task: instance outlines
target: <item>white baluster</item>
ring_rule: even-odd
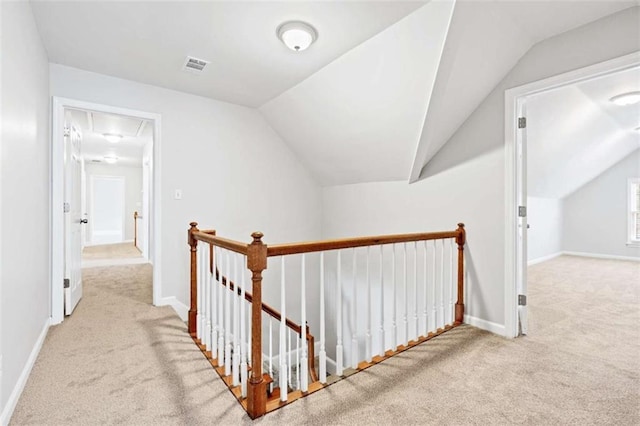
[[[408,346],[409,337],[408,320],[408,301],[407,276],[407,250],[406,248],[407,244],[403,242],[403,293],[404,303],[403,322],[405,334],[405,346]]]
[[[418,255],[417,240],[414,244],[414,323],[415,327],[413,337],[416,342],[419,334],[418,311]]]
[[[308,392],[308,357],[306,339],[306,269],[305,254],[302,254],[301,267],[302,271],[301,290],[301,327],[300,344],[302,352],[300,363],[301,364],[300,371],[301,390],[304,392]]]
[[[288,358],[288,381],[289,387],[294,388],[293,384],[292,365],[292,361],[291,356],[292,358],[291,341],[291,330],[287,328],[288,346],[288,350],[287,354]]]
[[[432,245],[432,269],[431,267],[432,275],[431,287],[432,293],[432,299],[431,297],[432,302],[431,323],[432,329],[434,332],[437,328],[437,311],[436,288],[436,241],[432,240],[433,244]]]
[[[338,250],[337,257],[337,303],[336,308],[337,327],[336,362],[336,373],[339,377],[343,375],[343,353],[342,330],[342,295],[341,272],[341,252]]]
[[[206,324],[205,342],[206,350],[209,351],[211,350],[211,332],[212,328],[211,319],[211,292],[212,288],[211,284],[210,263],[210,245],[205,243],[204,247],[205,261],[204,267],[205,285],[206,289],[205,294],[206,299],[205,300]]]
[[[454,255],[453,257],[454,249],[454,243],[453,245],[454,240],[450,238],[449,261],[450,265],[449,270],[450,274],[449,293],[449,300],[448,309],[449,309],[448,322],[452,325],[454,321],[453,314],[454,309],[453,304],[453,290],[455,281],[454,278]]]
[[[232,347],[231,340],[231,307],[230,303],[231,291],[231,264],[229,250],[226,253],[226,269],[227,287],[225,291],[225,341],[225,358],[224,362],[225,366],[225,376],[229,376],[231,373],[231,351]]]
[[[445,240],[441,239],[440,271],[440,311],[439,328],[443,328],[445,320],[444,303],[445,294],[444,293],[444,259],[445,255],[444,250],[444,241]]]
[[[239,372],[240,358],[239,322],[238,289],[239,282],[238,277],[238,253],[233,254],[234,261],[233,282],[235,286],[233,290],[233,348],[232,371],[233,375],[232,382],[233,386],[238,386],[240,382]]]
[[[210,304],[211,308],[210,315],[212,325],[210,338],[211,344],[211,357],[216,359],[218,347],[217,342],[218,337],[217,308],[217,288],[219,287],[219,283],[217,283],[215,274],[217,269],[218,255],[217,247],[212,245],[213,259],[212,266],[209,272],[210,292]]]
[[[300,372],[300,343],[302,332],[302,327],[300,333],[295,337],[296,347],[295,353],[296,355],[296,363],[295,367],[296,375],[295,389],[300,390],[301,383]]]
[[[280,359],[279,380],[280,392],[280,400],[286,403],[288,394],[287,383],[287,374],[288,370],[287,365],[287,358],[286,341],[287,337],[286,322],[286,298],[285,275],[285,260],[283,255],[281,258],[281,308],[280,331],[280,351],[279,355]]]
[[[196,300],[197,304],[196,325],[196,335],[197,339],[201,341],[202,337],[202,291],[203,287],[202,282],[203,282],[202,277],[202,242],[198,242],[196,253],[197,271],[197,289]]]
[[[428,326],[428,281],[427,258],[427,240],[424,240],[423,266],[424,274],[424,309],[423,311],[424,331],[423,335],[426,337],[428,334],[429,327]]]
[[[379,329],[380,341],[380,350],[379,354],[381,357],[385,355],[385,344],[384,321],[384,284],[383,265],[384,261],[383,250],[383,245],[380,245],[380,268],[379,272],[380,292],[380,325]]]
[[[352,324],[351,365],[353,369],[358,369],[358,354],[357,325],[358,321],[357,314],[357,302],[358,298],[357,291],[357,255],[356,250],[354,247],[352,250],[352,299],[351,308]]]
[[[240,378],[241,382],[241,394],[243,398],[247,396],[247,381],[248,377],[247,354],[248,346],[246,340],[246,329],[245,298],[246,294],[245,287],[246,280],[245,279],[247,271],[246,266],[246,257],[242,256],[243,264],[241,269],[242,273],[241,277],[242,283],[240,298],[240,311],[239,313],[241,317],[240,331],[241,353]],[[270,348],[270,374],[272,377],[271,360],[271,345]],[[271,338],[271,322],[270,324],[270,340]],[[272,384],[271,386],[271,392],[272,390]]]
[[[370,246],[367,246],[366,270],[367,292],[367,297],[366,301],[367,311],[366,309],[367,316],[366,323],[367,325],[366,329],[365,352],[366,350],[365,357],[368,363],[372,361],[372,347],[371,324],[371,318],[372,314],[371,309],[371,290],[370,267]]]
[[[397,245],[393,244],[392,249],[392,288],[393,292],[392,305],[392,344],[391,348],[394,352],[397,348],[397,299],[396,266],[396,246]]]
[[[223,319],[224,317],[223,300],[224,288],[223,281],[224,277],[223,260],[223,248],[218,248],[219,260],[219,268],[218,272],[219,276],[219,284],[217,288],[218,324],[218,366],[223,367],[225,362],[224,357],[224,349],[225,331]]]
[[[320,375],[319,379],[321,383],[325,384],[327,380],[326,361],[325,332],[325,293],[324,262],[324,252],[320,252],[320,257],[320,344],[319,363]]]
[[[273,357],[273,324],[272,317],[268,315],[269,321],[269,357],[268,368],[269,374],[273,379],[273,361],[272,363]],[[271,393],[273,390],[273,382],[269,384]]]
[[[206,286],[205,277],[206,261],[205,246],[206,244],[201,241],[199,245],[200,256],[201,255],[199,264],[200,268],[200,284],[201,290],[199,293],[200,304],[202,312],[201,315],[201,325],[200,336],[201,344],[206,347],[206,326],[207,322],[206,301]]]

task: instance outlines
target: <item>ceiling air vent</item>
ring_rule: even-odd
[[[192,57],[187,57],[183,67],[183,70],[195,73],[202,73],[204,69],[210,62],[204,60]]]

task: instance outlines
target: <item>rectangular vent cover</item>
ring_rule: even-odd
[[[204,69],[210,62],[204,60],[192,57],[187,57],[183,67],[184,70],[196,73],[201,73]]]

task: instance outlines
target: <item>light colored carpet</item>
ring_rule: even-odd
[[[640,425],[640,263],[600,260],[564,256],[530,268],[529,296],[532,335],[510,341],[466,325],[300,400],[257,421],[261,424],[411,424],[492,425],[501,424],[568,425]],[[186,335],[186,328],[169,307],[151,307],[150,265],[85,269],[85,295],[71,318],[51,329],[13,417],[12,424],[90,425],[105,424],[150,425],[239,424],[252,422]]]
[[[132,258],[137,258],[142,257],[141,252],[136,248],[132,242],[125,242],[127,243],[110,244],[104,245],[88,246],[83,249],[82,256],[83,261],[88,260],[115,259]]]

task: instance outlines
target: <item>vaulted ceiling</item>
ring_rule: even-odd
[[[640,103],[629,105],[617,105],[610,101],[613,96],[640,91],[640,68],[635,68],[542,93],[527,99],[527,132],[528,194],[537,197],[561,199],[572,193],[602,173],[640,147],[640,116]]]
[[[417,180],[424,165],[429,161],[530,47],[539,41],[637,4],[633,1],[491,1],[431,1],[309,2],[305,1],[129,2],[100,1],[84,2],[32,1],[36,22],[52,62],[257,108],[322,185],[395,180]],[[309,21],[319,32],[318,42],[302,53],[288,51],[274,35],[278,25],[289,20]],[[188,73],[181,69],[187,55],[211,61],[201,76]]]

